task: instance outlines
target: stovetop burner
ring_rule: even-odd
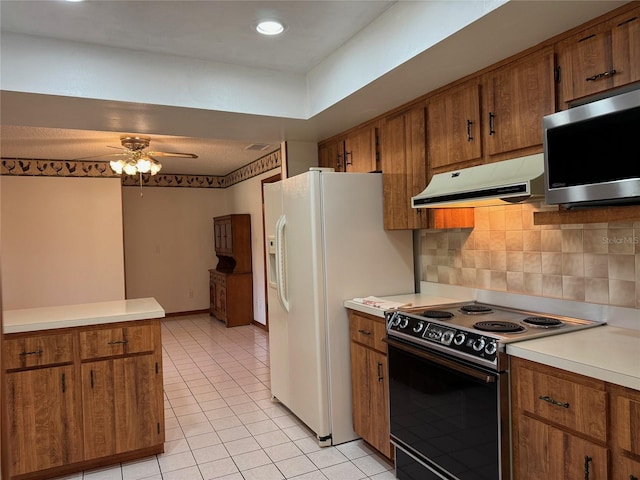
[[[465,305],[459,308],[462,313],[473,315],[474,314],[488,314],[493,312],[493,308],[483,305],[471,304],[469,305]]]
[[[485,321],[483,322],[478,322],[473,325],[473,327],[479,330],[493,332],[519,332],[525,330],[525,328],[515,323],[506,321]]]
[[[561,320],[553,318],[548,317],[536,316],[531,316],[533,317],[528,317],[522,320],[522,323],[526,324],[533,327],[542,328],[551,328],[563,326],[564,324]]]
[[[454,317],[454,314],[450,312],[446,311],[438,310],[426,310],[421,314],[423,317],[444,320],[446,320],[451,318]]]

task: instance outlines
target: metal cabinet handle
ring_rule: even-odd
[[[26,351],[21,352],[19,355],[21,356],[40,355],[43,353],[43,350],[40,349],[40,350],[26,352]]]
[[[570,404],[565,402],[560,402],[548,396],[539,396],[539,399],[554,405],[565,408],[569,408]]]
[[[595,81],[615,75],[618,72],[614,69],[608,71],[600,73],[597,74],[586,78],[585,81]]]
[[[585,454],[584,461],[584,478],[585,480],[589,480],[590,474],[590,464],[592,460],[592,458],[586,455]]]
[[[63,372],[61,375],[61,383],[62,393],[65,393],[66,391],[66,382],[65,375]]]
[[[94,387],[94,374],[93,370],[90,370],[90,385],[93,390]]]
[[[352,157],[352,152],[345,152],[345,166],[348,165],[353,165],[352,160],[349,160],[349,157],[353,158]]]
[[[495,134],[494,123],[495,115],[493,112],[489,112],[489,135],[493,135]]]
[[[378,381],[381,382],[385,379],[384,378],[382,374],[382,370],[383,364],[379,362],[377,363],[378,377]]]
[[[630,480],[638,480],[638,478],[632,474],[630,474],[629,479]]]
[[[110,341],[109,340],[108,345],[112,345],[127,344],[128,342],[128,340],[119,340],[115,341]]]
[[[471,134],[471,127],[473,124],[474,123],[470,120],[467,120],[467,141],[471,142],[472,140],[473,142],[473,137]]]
[[[368,336],[370,336],[372,333],[370,331],[362,330],[364,329],[360,329],[359,328],[358,333]]]

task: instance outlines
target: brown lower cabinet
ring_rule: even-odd
[[[253,320],[253,281],[251,272],[239,273],[226,273],[211,269],[210,271],[210,314],[224,322],[227,327],[232,327],[251,324]]]
[[[393,450],[390,440],[389,423],[388,376],[386,344],[382,341],[385,337],[385,326],[384,319],[361,313],[349,309],[352,398],[353,424],[354,431],[364,440],[388,458],[393,458]]]
[[[3,341],[7,369],[5,377],[7,417],[8,470],[11,480],[44,479],[164,452],[164,412],[160,321],[155,319],[26,333],[6,334]]]
[[[563,480],[567,479],[604,480],[640,480],[640,392],[617,385],[519,358],[511,358],[513,445],[513,462],[514,480]]]

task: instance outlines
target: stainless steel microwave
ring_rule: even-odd
[[[640,89],[589,103],[543,117],[545,202],[550,205],[559,204],[570,208],[578,206],[640,204]]]

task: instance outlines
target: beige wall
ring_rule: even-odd
[[[550,226],[533,226],[533,212],[544,205],[524,205],[475,208],[475,228],[420,232],[420,259],[422,271],[421,280],[462,286],[609,305],[640,308],[640,222]]]
[[[126,276],[126,298],[153,297],[160,303],[167,313],[209,309],[209,269],[214,268],[217,262],[214,252],[213,233],[213,217],[229,213],[225,189],[156,187],[144,188],[142,199],[139,187],[123,187],[123,209]]]
[[[264,238],[261,183],[263,179],[276,175],[281,172],[279,168],[257,176],[228,188],[230,213],[249,213],[251,217],[251,230],[252,260],[254,303],[254,320],[262,324],[266,324],[265,303],[265,291]]]
[[[1,176],[1,184],[2,286],[3,306],[5,310],[124,299],[124,272],[121,186],[119,178],[92,178]]]

